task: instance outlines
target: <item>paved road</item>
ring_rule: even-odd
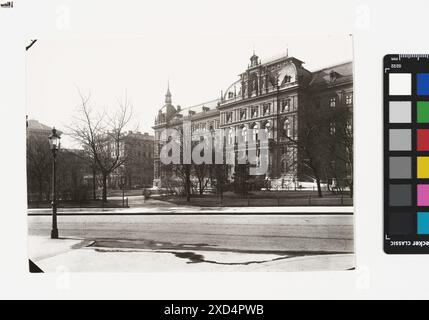
[[[59,216],[58,223],[61,237],[70,238],[76,238],[96,241],[95,246],[109,248],[148,249],[172,249],[177,250],[191,248],[195,250],[210,250],[219,251],[263,253],[271,252],[282,253],[299,252],[307,254],[326,253],[348,253],[353,252],[353,216],[348,215],[216,215],[205,215],[89,215],[81,216],[77,215]],[[50,235],[51,217],[47,216],[29,216],[29,235],[46,237]]]

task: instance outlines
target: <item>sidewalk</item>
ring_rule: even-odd
[[[262,254],[239,253],[227,251],[223,252],[182,250],[159,250],[111,248],[102,248],[88,247],[91,243],[85,243],[79,240],[54,240],[38,237],[30,237],[29,242],[33,248],[29,256],[44,272],[55,272],[60,268],[73,272],[183,272],[264,272],[293,271],[348,270],[355,268],[354,254],[311,255],[307,256],[282,256],[268,253]]]
[[[275,206],[271,207],[214,207],[180,206],[175,206],[170,203],[152,199],[147,202],[134,207],[126,208],[58,208],[58,215],[74,214],[88,215],[92,214],[107,215],[111,214],[116,215],[139,214],[211,214],[215,213],[228,214],[246,213],[253,214],[261,213],[284,214],[290,213],[299,214],[334,214],[336,213],[341,214],[345,213],[349,214],[353,214],[353,207],[279,207]],[[28,215],[51,215],[53,211],[49,208],[42,208],[38,209],[27,209]]]
[[[51,239],[48,237],[32,236],[28,235],[28,258],[35,262],[57,256],[64,253],[69,252],[75,249],[86,246],[91,244],[93,242],[86,241],[79,239]]]

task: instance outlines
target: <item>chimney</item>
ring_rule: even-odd
[[[180,112],[181,110],[181,106],[179,105],[177,105],[177,112]]]
[[[208,107],[204,106],[202,108],[203,112],[206,112],[210,110]]]

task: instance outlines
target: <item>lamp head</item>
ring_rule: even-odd
[[[60,137],[57,133],[57,131],[54,126],[53,130],[52,128],[52,133],[49,137],[49,142],[51,151],[52,150],[59,150],[60,148]]]

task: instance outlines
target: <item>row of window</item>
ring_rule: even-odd
[[[219,120],[214,120],[206,122],[201,122],[193,124],[192,125],[191,129],[192,131],[193,132],[197,130],[202,131],[210,131],[215,130],[219,128]]]
[[[348,121],[346,125],[346,130],[347,134],[353,135],[352,134],[352,122],[350,121]],[[336,127],[337,127],[336,123],[332,122],[330,124],[330,133],[331,135],[335,135],[336,131]]]
[[[252,129],[252,133],[250,136],[246,127],[242,128],[241,132],[242,138],[244,142],[249,142],[249,137],[251,142],[257,142],[259,139],[259,129],[257,125],[255,125]],[[227,138],[228,140],[228,144],[232,145],[233,144],[237,141],[234,130],[230,129],[228,132]],[[266,132],[266,137],[267,135],[268,139],[271,138],[271,133],[269,127],[266,127],[262,129]]]
[[[238,121],[243,121],[248,119],[252,119],[260,117],[260,112],[262,116],[268,116],[273,113],[272,107],[272,103],[265,103],[261,106],[252,106],[248,108],[243,108],[238,110]],[[282,99],[280,106],[280,112],[286,112],[295,111],[297,108],[297,96],[289,98]],[[224,113],[224,123],[228,124],[234,122],[234,111],[229,111]]]
[[[349,94],[345,94],[344,98],[344,102],[346,106],[351,106],[353,103],[353,94],[351,93],[347,93]],[[337,103],[337,98],[338,97],[334,96],[330,98],[330,102],[329,104],[331,108],[336,107]]]

